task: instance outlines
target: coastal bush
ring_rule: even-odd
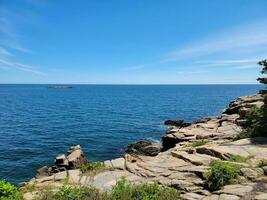
[[[80,171],[81,169],[82,173],[92,173],[94,174],[98,172],[102,171],[106,169],[105,165],[101,162],[97,161],[98,162],[91,162],[83,166],[81,166]]]
[[[179,192],[177,190],[169,188],[164,188],[155,183],[153,184],[133,185],[126,183],[125,179],[121,179],[123,180],[118,181],[110,193],[102,192],[92,187],[87,187],[83,186],[77,187],[62,187],[58,192],[54,193],[48,190],[47,191],[43,191],[40,197],[40,200],[179,200],[180,198]]]
[[[109,200],[108,194],[104,192],[100,192],[100,191],[92,187],[87,187],[83,186],[77,187],[69,187],[63,186],[58,192],[54,193],[49,190],[46,190],[41,192],[40,200]]]
[[[257,165],[257,167],[262,168],[262,167],[267,166],[267,160],[261,160]]]
[[[0,180],[0,200],[21,200],[23,199],[22,195],[19,191],[17,187],[3,180]]]
[[[267,97],[266,90],[263,90],[264,100],[264,105],[260,108],[254,107],[246,114],[245,118],[245,122],[244,126],[245,130],[235,139],[249,138],[247,137],[257,137],[261,136],[262,137],[267,137]],[[257,63],[263,67],[261,71],[262,74],[267,74],[267,60],[263,60]],[[258,78],[257,80],[261,83],[266,84],[267,84],[267,78]]]
[[[193,142],[190,146],[192,147],[196,147],[205,145],[207,142],[208,141],[202,140],[197,140]]]
[[[231,156],[229,160],[232,161],[241,163],[245,163],[248,162],[251,157],[245,157],[238,155],[235,155]]]
[[[152,184],[134,185],[127,184],[124,178],[123,180],[118,181],[112,192],[112,200],[179,200],[180,196],[178,191],[172,188],[164,188],[160,186],[160,185],[156,183]]]
[[[208,174],[207,181],[207,185],[210,190],[217,190],[221,188],[222,186],[227,185],[233,183],[235,179],[237,179],[241,172],[239,167],[231,163],[224,162],[220,161],[215,161],[210,164],[210,170]]]

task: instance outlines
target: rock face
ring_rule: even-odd
[[[152,141],[146,140],[142,140],[135,143],[128,145],[126,150],[125,152],[129,154],[145,155],[150,156],[154,156],[158,155],[158,154],[161,150],[161,144],[157,144],[150,142]]]
[[[37,174],[36,176],[37,178],[53,174],[64,171],[74,169],[76,169],[82,166],[87,164],[88,161],[87,161],[81,148],[80,146],[81,145],[71,146],[68,152],[68,156],[66,156],[63,154],[56,157],[53,166],[48,168],[49,167],[45,166],[37,170]]]
[[[267,160],[267,138],[262,137],[250,139],[245,139],[234,141],[232,139],[243,130],[237,122],[243,118],[239,114],[253,105],[261,106],[262,97],[258,95],[248,97],[241,97],[230,104],[231,109],[226,110],[220,117],[210,117],[204,118],[188,126],[183,127],[172,126],[162,140],[163,151],[160,152],[160,145],[156,145],[151,142],[146,140],[137,142],[128,146],[124,157],[102,162],[106,167],[106,169],[95,174],[91,175],[82,174],[78,168],[87,162],[79,145],[71,148],[67,156],[63,155],[58,156],[55,161],[55,171],[50,171],[45,167],[41,168],[36,179],[31,180],[28,184],[33,185],[37,188],[41,188],[48,185],[53,186],[56,190],[63,185],[62,180],[66,180],[68,184],[80,186],[93,186],[101,190],[108,191],[123,177],[130,183],[134,184],[149,183],[157,182],[163,186],[177,188],[181,193],[181,198],[188,200],[256,200],[267,199],[267,183],[265,173],[267,173],[266,167],[259,168],[257,164],[263,160]],[[207,173],[210,168],[210,163],[216,160],[233,163],[241,168],[242,174],[239,180],[234,184],[225,186],[217,191],[211,191],[207,190],[206,183]],[[241,156],[249,159],[244,163],[231,160],[235,156]],[[35,191],[31,193],[25,193],[25,199],[29,199],[34,196],[38,196],[38,192]],[[205,140],[207,143],[195,146],[192,143],[197,140]]]
[[[185,127],[190,125],[191,124],[183,121],[185,120],[177,119],[175,120],[166,120],[164,123],[164,125],[170,126],[181,127]]]
[[[227,108],[221,116],[217,117],[207,117],[200,120],[187,126],[183,126],[171,127],[170,129],[162,139],[162,150],[164,151],[174,147],[178,144],[183,145],[187,143],[192,141],[201,139],[210,140],[219,140],[232,139],[236,137],[242,130],[241,126],[244,121],[243,119],[248,111],[254,106],[260,107],[264,104],[263,99],[265,98],[260,94],[256,94],[258,95],[239,97],[237,100],[233,101],[229,104],[229,108]],[[181,124],[184,122],[181,120],[175,121],[173,123]]]

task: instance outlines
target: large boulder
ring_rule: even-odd
[[[164,123],[164,125],[170,126],[183,127],[189,126],[191,123],[183,122],[185,121],[180,119],[176,119],[174,120],[166,120]]]
[[[158,154],[161,150],[161,145],[156,143],[154,143],[148,140],[142,140],[135,143],[128,145],[127,148],[125,152],[129,154],[143,155],[150,156],[154,156],[158,155]]]

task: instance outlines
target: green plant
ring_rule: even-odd
[[[180,195],[178,191],[172,188],[164,188],[160,186],[160,185],[156,183],[152,184],[134,185],[127,184],[125,179],[122,179],[117,183],[112,192],[112,200],[178,200],[180,199]]]
[[[202,146],[206,144],[208,142],[204,140],[197,140],[193,142],[190,146],[195,147]]]
[[[92,173],[94,174],[98,172],[103,171],[107,168],[105,166],[102,162],[92,162],[88,163],[88,164],[81,167],[80,169],[82,172],[83,173]]]
[[[257,167],[262,168],[262,167],[267,166],[267,160],[261,160],[257,165]]]
[[[216,190],[221,188],[222,186],[233,183],[236,178],[241,174],[240,168],[234,164],[220,161],[213,161],[210,166],[210,170],[208,174],[207,183],[208,188],[212,190]]]
[[[21,200],[23,199],[22,195],[19,191],[17,187],[3,180],[0,180],[0,200]]]
[[[231,156],[229,160],[232,161],[242,163],[246,163],[248,161],[250,161],[248,160],[252,157],[245,157],[238,155],[235,155]]]
[[[63,186],[58,192],[54,193],[51,192],[51,190],[46,190],[42,191],[40,198],[40,200],[110,200],[107,193],[103,192],[101,192],[98,190],[92,187],[87,187],[83,186],[77,187],[69,187]]]

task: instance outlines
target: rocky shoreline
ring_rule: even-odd
[[[34,198],[39,195],[39,189],[49,186],[53,186],[56,190],[64,185],[93,186],[101,190],[108,191],[123,177],[130,183],[135,184],[150,183],[157,182],[163,186],[176,188],[180,191],[183,199],[190,200],[223,200],[254,199],[256,200],[267,199],[267,168],[256,166],[260,161],[267,160],[267,138],[261,138],[234,140],[243,130],[244,117],[249,110],[254,106],[261,107],[263,104],[263,94],[255,94],[257,95],[240,97],[230,103],[228,108],[219,117],[209,117],[203,118],[193,123],[188,123],[181,120],[169,120],[164,123],[169,127],[169,131],[162,137],[162,142],[157,144],[144,140],[129,145],[126,150],[124,157],[105,161],[102,163],[105,169],[93,174],[82,173],[81,167],[88,163],[80,146],[78,145],[70,148],[67,156],[63,155],[58,156],[55,160],[54,166],[48,167],[45,166],[38,170],[36,177],[25,183],[23,187],[27,187],[31,186],[36,189],[24,193],[24,198],[29,200]],[[234,163],[240,167],[242,172],[240,179],[236,184],[224,186],[222,189],[215,191],[209,191],[206,186],[206,175],[209,169],[209,164],[215,160],[219,160],[226,162]],[[249,159],[245,162],[238,162],[230,159],[234,156],[241,156]],[[195,145],[197,141],[201,141],[201,145]]]

